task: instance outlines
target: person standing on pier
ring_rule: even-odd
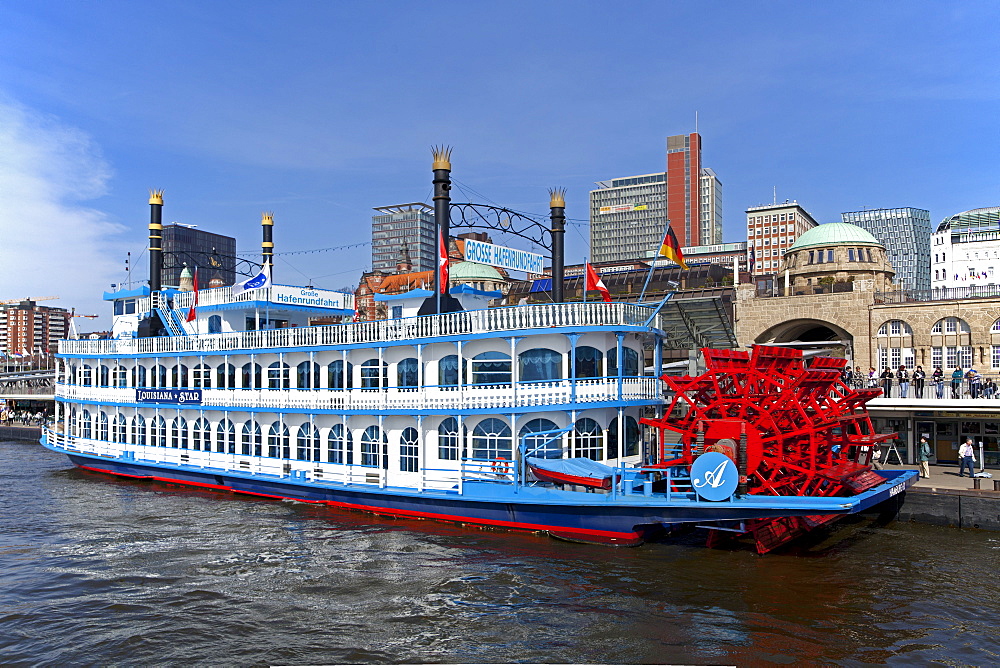
[[[936,366],[932,374],[932,379],[935,385],[936,397],[938,399],[942,399],[944,390],[944,373],[940,366]]]
[[[905,366],[900,364],[895,375],[898,387],[899,387],[899,398],[907,398],[910,382],[910,375]]]
[[[917,398],[922,399],[925,383],[926,374],[923,370],[921,365],[918,365],[915,369],[912,375],[912,378],[915,396]]]
[[[964,377],[964,373],[961,367],[956,367],[951,376],[951,389],[952,399],[956,399],[960,398],[960,393],[962,381]]]
[[[883,372],[880,374],[881,384],[883,391],[883,396],[888,399],[891,395],[891,391],[893,378],[893,373],[889,367],[885,367]]]
[[[974,454],[973,439],[969,436],[959,449],[960,467],[959,477],[964,477],[964,472],[967,465],[969,472],[969,477],[975,477],[974,468],[975,458]]]
[[[926,479],[930,478],[929,460],[931,456],[931,448],[926,437],[921,437],[918,447],[918,453],[920,468],[920,473],[921,477]]]

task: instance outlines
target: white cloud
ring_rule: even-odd
[[[100,296],[123,271],[113,257],[112,247],[123,228],[109,220],[105,213],[83,204],[104,194],[111,171],[94,142],[82,131],[65,125],[57,119],[0,97],[0,299],[57,295],[61,299],[44,303],[102,315],[107,310]],[[84,328],[107,320],[87,322]]]

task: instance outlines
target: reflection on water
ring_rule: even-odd
[[[5,664],[209,663],[218,664],[417,663],[797,663],[1000,664],[1000,584],[1000,534],[894,523],[882,527],[863,521],[844,522],[808,545],[761,557],[749,550],[706,550],[696,539],[619,549],[572,544],[534,535],[480,530],[438,523],[390,519],[320,507],[114,478],[73,469],[68,461],[33,444],[0,442],[0,554],[5,572],[0,597],[0,654]]]

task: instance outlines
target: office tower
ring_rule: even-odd
[[[701,168],[701,136],[697,133],[667,137],[665,171],[596,182],[597,188],[590,193],[591,250],[593,262],[604,262],[636,259],[647,260],[654,258],[662,240],[668,219],[681,247],[721,243],[722,233],[721,183],[713,171]],[[703,205],[703,194],[708,201]]]
[[[236,238],[205,231],[183,224],[173,223],[162,227],[163,268],[161,282],[164,287],[179,287],[181,273],[185,265],[193,269],[198,267],[200,287],[207,287],[211,279],[219,278],[225,286],[236,283],[235,263],[236,259]]]
[[[372,269],[391,273],[395,272],[400,261],[400,253],[405,243],[413,271],[427,271],[435,268],[437,247],[433,207],[423,203],[409,203],[374,208],[379,214],[372,216]]]
[[[701,246],[722,244],[722,185],[714,171],[708,168],[701,169],[700,186],[700,230]]]
[[[947,217],[938,226],[931,236],[930,251],[931,288],[983,287],[1000,283],[1000,233],[1000,207],[989,207],[970,210]]]
[[[746,210],[747,220],[747,231],[748,259],[753,248],[754,264],[752,274],[773,274],[779,270],[784,254],[800,235],[818,224],[810,214],[795,201],[750,207]]]
[[[929,211],[910,207],[905,208],[875,209],[841,213],[842,221],[859,226],[870,233],[884,245],[890,262],[896,271],[895,282],[904,289],[925,290],[931,288],[931,257],[930,242],[931,232]]]

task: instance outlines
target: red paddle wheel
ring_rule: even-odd
[[[703,349],[707,372],[697,377],[662,377],[675,395],[663,419],[647,419],[642,421],[659,429],[659,467],[688,466],[704,451],[720,451],[733,459],[741,473],[740,494],[829,497],[854,495],[884,482],[869,466],[873,444],[894,438],[897,434],[876,434],[864,404],[881,394],[881,389],[852,389],[840,380],[845,360],[820,357],[805,361],[800,350],[770,346],[754,346],[751,353],[729,350]],[[743,525],[755,540],[759,553],[764,553],[836,517],[831,515],[757,520]],[[709,546],[736,534],[713,530],[709,537]]]

